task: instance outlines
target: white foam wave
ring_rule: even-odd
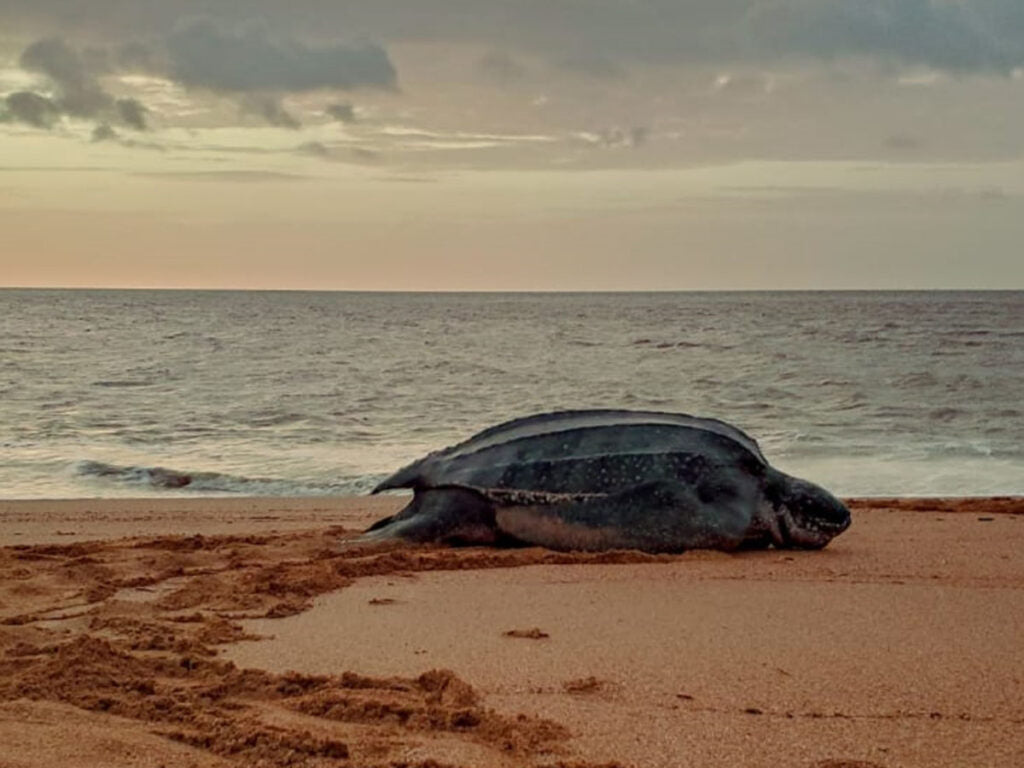
[[[381,475],[362,475],[340,479],[336,482],[321,482],[262,477],[248,477],[208,471],[191,472],[157,466],[117,465],[99,461],[81,460],[74,465],[75,475],[100,483],[110,483],[168,492],[181,491],[199,494],[224,494],[258,496],[329,496],[365,494],[385,476]]]

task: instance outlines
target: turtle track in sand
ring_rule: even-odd
[[[372,678],[350,672],[324,677],[241,668],[217,658],[217,645],[250,639],[237,620],[250,617],[285,617],[308,609],[316,595],[345,587],[361,576],[563,563],[654,562],[665,558],[629,552],[577,555],[538,550],[491,550],[405,549],[394,544],[338,551],[339,528],[313,531],[249,536],[179,536],[0,548],[0,706],[68,707],[123,724],[190,748],[196,767],[237,764],[275,766],[306,765],[417,766],[438,768],[447,765],[589,765],[570,761],[566,743],[570,735],[560,724],[523,714],[503,714],[485,707],[475,689],[448,670],[428,670],[414,678]]]

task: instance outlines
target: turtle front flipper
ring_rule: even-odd
[[[396,539],[420,543],[436,543],[462,545],[502,544],[504,537],[497,531],[494,521],[494,509],[492,503],[480,493],[470,488],[454,487],[441,487],[416,491],[410,503],[397,514],[374,522],[354,543],[376,542]]]
[[[617,493],[550,504],[508,504],[495,507],[495,520],[498,530],[524,542],[563,551],[599,551],[613,549],[636,549],[653,553],[672,553],[698,548],[733,550],[742,544],[752,518],[752,507],[739,487],[734,493],[724,493],[721,485],[716,487],[712,499],[704,500],[691,486],[667,481],[660,481],[636,486]]]

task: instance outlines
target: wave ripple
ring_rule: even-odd
[[[1024,292],[823,292],[586,294],[391,294],[153,291],[53,291],[0,289],[4,326],[0,349],[0,497],[19,498],[187,494],[320,495],[361,492],[408,461],[503,420],[539,411],[593,407],[667,410],[725,419],[759,438],[771,463],[847,495],[1024,493],[1024,414],[1020,389],[1024,376]]]

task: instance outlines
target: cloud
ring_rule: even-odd
[[[106,70],[108,60],[105,49],[82,51],[72,47],[60,38],[45,38],[32,43],[23,51],[19,60],[22,69],[46,75],[58,93],[53,97],[26,91],[7,97],[7,111],[17,119],[37,127],[50,128],[62,114],[82,118],[100,118],[114,121],[140,131],[145,130],[147,108],[136,99],[116,99],[101,86],[98,76]]]
[[[46,78],[11,69],[0,90],[2,119],[40,128],[58,125],[63,115],[91,112],[88,127],[105,122],[125,136],[146,123],[178,133],[168,149],[205,141],[201,132],[234,124],[281,126],[281,130],[247,132],[245,141],[275,152],[293,152],[296,145],[331,135],[327,121],[368,123],[344,130],[349,141],[358,138],[393,162],[441,162],[439,147],[379,138],[375,128],[397,121],[486,132],[502,128],[560,136],[549,154],[525,149],[488,153],[497,166],[554,162],[654,166],[713,158],[779,157],[929,160],[954,157],[1003,157],[1020,154],[1020,81],[999,81],[1000,74],[1024,71],[1024,0],[489,0],[332,0],[161,0],[90,0],[87,12],[68,13],[69,0],[2,0],[0,24],[8,40],[33,39],[7,22],[21,14],[45,18],[34,29],[66,38],[49,37],[25,51],[24,64]],[[889,134],[914,131],[924,113],[939,121],[918,147]],[[406,92],[399,98],[380,92],[395,88],[400,76]],[[348,159],[347,148],[329,143],[333,157]],[[137,97],[141,110],[117,102],[125,96]],[[566,134],[580,128],[592,133],[574,140]],[[151,84],[120,74],[146,73]],[[238,106],[249,103],[248,116],[240,120]],[[631,130],[653,125],[655,134]],[[305,123],[305,134],[287,133]],[[581,152],[584,145],[609,151]]]
[[[144,72],[154,70],[157,66],[155,54],[152,48],[138,41],[132,41],[118,45],[114,52],[114,58],[119,69],[129,71]]]
[[[1024,4],[1016,0],[974,0],[970,2],[937,2],[933,0],[789,0],[769,2],[763,1],[751,4],[746,17],[746,33],[761,55],[800,55],[818,59],[830,59],[850,54],[923,65],[954,72],[987,71],[1009,74],[1024,61]]]
[[[166,149],[163,145],[153,142],[138,141],[133,139],[122,137],[109,123],[99,123],[93,130],[91,136],[92,143],[113,142],[123,147],[130,148],[136,148],[160,151],[165,151]]]
[[[46,38],[34,42],[27,46],[20,56],[20,64],[24,69],[41,72],[51,78],[56,84],[70,91],[78,91],[91,90],[97,87],[91,72],[87,72],[85,62],[80,55],[60,38]]]
[[[645,126],[633,126],[628,133],[628,145],[634,147],[638,147],[647,143],[650,135],[650,129]]]
[[[325,109],[325,114],[342,123],[352,123],[356,121],[356,114],[353,105],[346,103],[334,103],[329,105]]]
[[[330,157],[330,151],[327,146],[320,142],[310,141],[297,146],[296,151],[300,154],[324,158]]]
[[[301,129],[301,122],[284,108],[280,102],[272,97],[264,96],[250,96],[242,101],[242,109],[244,113],[257,115],[262,118],[270,125],[295,130]]]
[[[478,62],[479,69],[488,79],[499,85],[507,85],[523,79],[527,73],[527,69],[508,53],[500,50],[492,50],[483,55]]]
[[[119,138],[117,133],[109,124],[103,123],[96,126],[92,133],[92,142],[116,141]]]
[[[11,122],[21,122],[39,128],[50,129],[60,116],[61,109],[53,100],[33,92],[27,91],[19,91],[7,95],[3,102],[3,109],[0,109],[0,120]]]
[[[58,38],[49,38],[34,42],[25,49],[20,58],[22,68],[46,75],[61,92],[58,101],[62,112],[79,117],[92,117],[112,107],[113,99],[99,84],[92,65],[74,49]]]
[[[1019,0],[630,0],[383,0],[372,2],[308,0],[161,0],[89,0],[87,13],[68,0],[3,0],[0,28],[82,31],[120,43],[130,38],[162,36],[179,19],[202,12],[220,22],[192,22],[177,30],[177,62],[193,84],[232,90],[310,88],[309,81],[328,79],[327,87],[394,85],[394,73],[379,46],[314,45],[296,41],[322,38],[326,30],[345,30],[393,43],[407,41],[452,42],[567,59],[601,57],[627,68],[632,62],[701,63],[717,66],[753,61],[766,62],[803,57],[822,62],[853,55],[959,72],[1009,72],[1024,65],[1024,4]],[[273,38],[265,29],[231,27],[257,15],[282,35]],[[255,60],[262,64],[250,71],[244,63]]]
[[[384,48],[371,43],[348,44],[334,43],[315,45],[272,34],[265,23],[249,22],[231,28],[206,19],[195,19],[176,25],[171,33],[152,45],[132,41],[85,49],[72,46],[57,36],[31,42],[18,61],[24,70],[44,75],[52,84],[55,94],[20,92],[3,99],[2,120],[23,122],[38,128],[51,128],[63,115],[125,126],[138,131],[147,130],[148,108],[137,98],[117,98],[102,87],[101,76],[138,71],[158,74],[187,87],[201,88],[238,97],[243,113],[257,115],[271,125],[291,129],[301,128],[301,122],[281,105],[281,94],[325,88],[348,89],[359,87],[395,88],[396,73]],[[339,102],[326,108],[334,118],[348,123],[355,119],[354,107]]]
[[[578,132],[573,134],[573,138],[589,146],[607,148],[638,148],[647,143],[650,135],[650,129],[645,126],[634,126],[628,129],[617,127],[609,128],[598,133],[594,132]]]
[[[118,99],[115,103],[118,115],[123,123],[137,130],[146,130],[147,126],[146,119],[147,108],[138,100],[133,98]]]
[[[177,26],[166,42],[171,77],[184,85],[226,92],[247,92],[258,91],[297,92],[323,88],[346,89],[365,87],[392,89],[396,84],[396,73],[385,49],[373,43],[316,45],[273,34],[265,23],[250,22],[234,28],[222,27],[209,19],[196,19]]]

